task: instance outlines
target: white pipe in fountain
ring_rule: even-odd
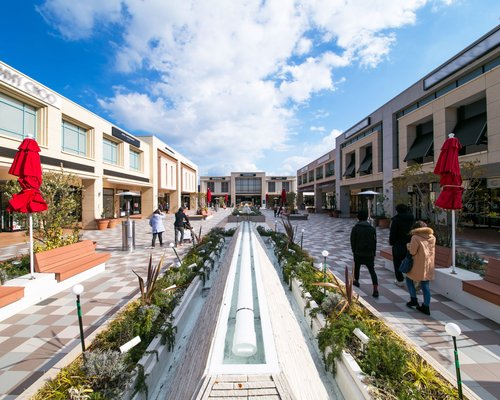
[[[255,326],[254,325],[253,291],[252,274],[251,266],[252,266],[251,254],[250,231],[249,222],[244,222],[242,228],[243,228],[239,275],[238,296],[237,304],[235,328],[233,339],[232,351],[234,355],[242,357],[249,357],[255,354],[257,350]]]

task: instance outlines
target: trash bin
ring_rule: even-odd
[[[134,250],[135,248],[135,221],[131,220],[127,220],[122,222],[122,249],[123,251],[127,251]]]

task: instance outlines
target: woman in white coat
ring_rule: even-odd
[[[162,220],[164,217],[159,209],[157,209],[153,214],[151,218],[149,223],[152,228],[152,247],[155,247],[156,237],[158,237],[160,245],[162,247],[163,243],[162,235],[165,230],[165,227]]]

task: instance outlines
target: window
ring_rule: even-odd
[[[416,137],[409,150],[404,160],[405,162],[412,161],[419,163],[429,162],[433,161],[434,152],[433,151],[433,121],[431,121],[417,125],[416,128]]]
[[[355,177],[355,155],[356,154],[352,153],[347,156],[348,162],[345,173],[344,172],[344,177],[348,178],[352,178]]]
[[[361,175],[367,175],[372,173],[372,148],[373,147],[369,146],[364,149],[365,155],[357,172]]]
[[[306,172],[303,176],[302,183],[304,184],[308,182],[307,178],[307,174]]]
[[[235,182],[236,186],[236,191],[237,193],[248,194],[260,194],[261,192],[261,179],[259,178],[236,178]]]
[[[277,192],[276,191],[276,183],[274,182],[268,182],[268,192],[273,193]]]
[[[141,153],[137,151],[131,149],[129,155],[130,156],[129,161],[129,165],[131,170],[140,171],[141,167]]]
[[[83,156],[87,156],[87,130],[81,127],[64,120],[62,122],[62,149],[63,151]]]
[[[8,96],[0,92],[0,133],[9,136],[20,139],[22,139],[30,135],[36,138],[36,132],[37,112],[35,108],[22,102]]]
[[[108,163],[113,164],[118,164],[118,144],[115,142],[108,139],[104,139],[103,142],[103,160]]]
[[[459,154],[462,155],[487,150],[488,139],[487,132],[486,100],[482,99],[471,104],[460,107],[457,111],[458,120],[453,132],[463,146]]]
[[[314,182],[315,178],[314,177],[314,171],[309,171],[309,182]]]
[[[229,191],[229,183],[227,182],[221,182],[221,192],[226,193],[230,192]]]
[[[316,179],[322,179],[323,177],[323,166],[316,168]]]
[[[282,183],[282,189],[283,189],[287,192],[291,191],[290,190],[290,182],[286,181],[285,181],[283,182]]]
[[[216,192],[215,191],[215,182],[211,181],[209,182],[207,182],[207,192],[209,188],[212,193]]]
[[[334,162],[332,161],[326,164],[326,174],[325,172],[326,177],[329,177],[335,175]]]
[[[299,175],[298,178],[298,185],[301,185],[302,183],[302,175]]]

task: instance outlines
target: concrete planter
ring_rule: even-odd
[[[336,361],[337,374],[335,375],[335,379],[342,393],[346,399],[363,399],[368,400],[372,398],[368,391],[368,385],[364,384],[365,375],[353,357],[348,352],[343,352],[341,358]],[[309,314],[310,310],[318,306],[309,293],[302,293],[302,289],[301,282],[294,278],[292,281],[292,291],[293,297],[298,306],[304,310],[304,314],[315,337],[326,324],[324,316],[318,313],[313,319]]]
[[[234,215],[232,215],[228,216],[228,222],[231,223],[235,223],[244,221],[259,222],[265,222],[265,216],[263,215],[245,215],[243,214],[238,217]]]

